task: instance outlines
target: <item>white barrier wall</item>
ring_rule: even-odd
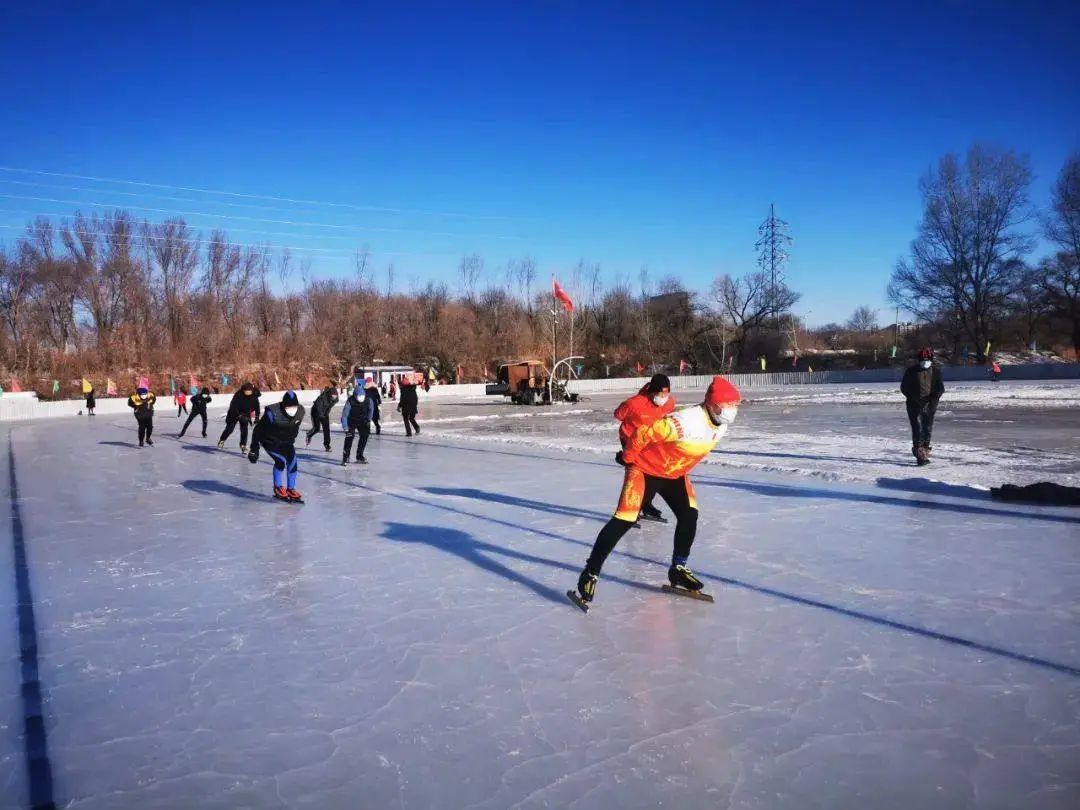
[[[903,367],[866,370],[768,373],[726,375],[731,382],[740,388],[818,384],[846,384],[899,382],[904,371]],[[0,394],[0,421],[19,421],[77,416],[85,407],[83,399],[52,402],[38,402],[32,393]],[[1002,380],[1051,380],[1080,379],[1080,363],[1046,363],[1002,367]],[[570,383],[569,391],[581,394],[636,391],[648,381],[645,377],[593,380],[575,380]],[[419,389],[420,402],[430,399],[459,398],[483,398],[487,387],[483,384],[433,386],[428,392]],[[942,367],[945,382],[965,382],[989,379],[988,368],[980,366]],[[712,379],[712,375],[676,376],[671,378],[673,390],[703,390]],[[130,414],[126,397],[97,399],[96,412],[100,415]],[[223,410],[231,399],[232,393],[213,395],[210,411]],[[319,390],[301,390],[296,392],[301,404],[308,408],[319,394]],[[265,406],[280,401],[285,391],[262,392],[261,403]],[[165,415],[173,408],[171,394],[158,397],[157,411]]]

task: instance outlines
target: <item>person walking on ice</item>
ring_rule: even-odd
[[[407,437],[411,437],[414,431],[419,435],[420,429],[416,419],[418,412],[418,402],[417,385],[413,383],[406,383],[403,379],[400,391],[400,398],[397,409],[402,415]]]
[[[381,419],[380,408],[382,401],[382,396],[373,378],[366,383],[366,396],[373,402],[372,411],[372,423],[376,436],[381,435]]]
[[[649,425],[639,427],[625,449],[617,454],[616,460],[626,468],[619,502],[614,515],[598,534],[591,553],[578,580],[577,590],[567,594],[585,611],[595,595],[597,582],[606,558],[637,520],[645,492],[653,490],[668,504],[676,518],[673,549],[668,578],[673,592],[695,595],[704,587],[687,564],[696,533],[698,511],[695,493],[688,473],[710,453],[735,419],[741,399],[738,389],[722,377],[717,376],[711,381],[702,404],[679,410]]]
[[[354,437],[358,436],[356,455],[356,462],[363,464],[368,464],[364,454],[370,435],[370,424],[374,410],[374,402],[369,396],[362,380],[358,380],[342,411],[341,424],[346,433],[341,466],[348,466],[350,453],[354,441]]]
[[[187,402],[188,398],[186,392],[182,389],[178,389],[174,395],[173,400],[178,409],[177,414],[177,418],[180,418],[182,413],[186,414],[188,413]]]
[[[330,426],[330,416],[332,409],[339,399],[338,390],[335,385],[328,385],[319,395],[311,406],[311,418],[312,426],[306,433],[306,446],[310,446],[312,438],[321,430],[323,434],[324,448],[328,453],[331,449]]]
[[[96,400],[94,388],[91,385],[88,390],[85,391],[85,404],[89,416],[93,416],[95,415],[94,411],[96,406]]]
[[[673,412],[675,408],[675,401],[670,392],[670,380],[666,375],[656,374],[638,393],[621,403],[614,413],[614,417],[621,422],[619,433],[623,451],[627,447],[639,427],[650,425]],[[667,522],[660,511],[652,504],[655,492],[647,490],[642,501],[641,518],[649,520]]]
[[[145,445],[154,446],[151,437],[153,429],[153,414],[156,398],[153,392],[144,387],[140,387],[128,398],[128,405],[133,409],[138,427],[139,448]]]
[[[301,494],[296,488],[298,466],[295,450],[295,441],[302,426],[305,410],[298,402],[296,394],[290,390],[285,393],[280,403],[267,407],[252,432],[252,443],[248,458],[253,464],[258,462],[260,445],[274,460],[273,481],[273,494],[275,499],[297,503],[304,503]]]
[[[240,427],[240,447],[241,453],[248,453],[248,429],[250,425],[259,419],[260,411],[259,397],[260,393],[251,382],[245,382],[240,389],[232,397],[226,417],[226,426],[220,437],[217,445],[218,449],[224,448],[225,442],[231,434],[238,423]]]
[[[207,406],[212,400],[209,387],[203,387],[200,392],[193,394],[190,400],[191,404],[191,412],[183,427],[178,435],[178,438],[183,438],[190,424],[194,421],[196,417],[201,417],[202,421],[202,437],[207,438]]]
[[[912,453],[920,467],[930,463],[932,429],[938,402],[945,390],[942,380],[940,368],[934,364],[934,353],[932,348],[927,347],[919,350],[917,363],[906,370],[902,380],[900,390],[906,399],[906,408],[912,432]]]

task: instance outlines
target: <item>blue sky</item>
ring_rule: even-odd
[[[1064,2],[765,3],[551,2],[159,4],[7,3],[0,11],[0,166],[315,201],[299,204],[0,170],[0,241],[10,242],[32,214],[124,206],[155,221],[180,210],[201,231],[222,225],[238,241],[294,246],[320,276],[349,274],[349,251],[366,243],[379,270],[393,260],[400,290],[429,278],[453,281],[461,254],[478,252],[495,282],[509,258],[533,255],[542,273],[566,276],[579,259],[600,264],[606,279],[675,275],[702,291],[718,273],[753,270],[756,229],[773,201],[795,237],[788,279],[805,296],[795,310],[814,323],[844,319],[860,303],[887,309],[884,290],[890,269],[907,248],[919,217],[918,177],[946,151],[963,151],[976,140],[1027,153],[1036,175],[1032,201],[1045,205],[1050,185],[1069,152],[1080,148],[1080,61],[1074,48],[1080,4]]]

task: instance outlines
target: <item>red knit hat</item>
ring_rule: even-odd
[[[741,397],[739,390],[732,384],[721,376],[715,376],[712,380],[707,390],[705,400],[705,405],[720,406],[740,403]]]

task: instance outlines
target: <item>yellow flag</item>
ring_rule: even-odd
[[[82,378],[82,394],[88,394],[92,389],[92,385],[86,378]]]

